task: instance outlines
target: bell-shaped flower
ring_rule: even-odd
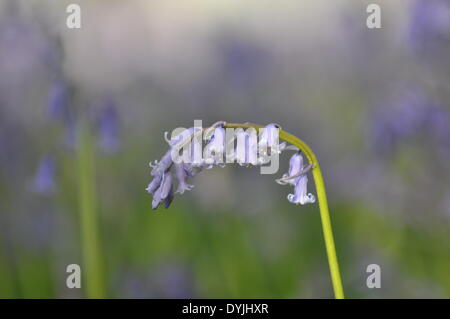
[[[296,178],[296,182],[294,190],[294,194],[290,194],[286,197],[291,203],[303,205],[309,203],[314,203],[315,201],[315,196],[312,194],[307,192],[307,185],[308,179],[306,174],[302,174],[297,180]]]
[[[178,132],[176,129],[169,140],[168,136],[168,132],[165,132],[164,136],[166,141],[169,145],[171,147],[181,147],[184,142],[187,142],[187,140],[192,138],[193,134],[199,130],[201,128],[192,127],[188,129],[183,129],[180,133],[173,135]]]
[[[303,165],[304,159],[303,161],[303,157],[300,152],[296,152],[291,158],[289,164],[289,168],[288,173],[283,174],[282,178],[276,181],[280,184],[285,185],[287,184],[296,185],[298,177],[296,178],[294,177],[300,174],[303,170],[304,169]]]
[[[165,207],[167,208],[170,204],[173,198],[173,190],[172,175],[169,173],[164,173],[162,177],[162,179],[161,183],[159,187],[156,191],[153,196],[152,205],[152,209],[156,209],[162,201],[165,201]]]
[[[213,132],[212,136],[209,139],[208,143],[205,148],[204,153],[205,164],[210,168],[214,165],[223,165],[224,163],[225,144],[226,138],[226,133],[224,127],[216,127]]]
[[[279,134],[280,126],[276,124],[272,123],[267,125],[266,127],[260,130],[260,136],[258,146],[260,158],[260,163],[263,164],[269,161],[269,155],[271,152],[280,153],[285,149],[286,143],[284,142],[280,144],[279,141]]]
[[[153,195],[155,192],[160,186],[162,180],[162,176],[158,176],[160,175],[156,176],[155,176],[152,181],[151,181],[146,189],[148,193]]]
[[[163,155],[160,161],[155,161],[155,163],[150,163],[149,165],[153,168],[151,172],[151,175],[155,177],[157,176],[161,176],[166,172],[169,170],[173,163],[172,156],[172,152],[170,148],[164,155]]]
[[[258,165],[258,158],[257,154],[258,150],[257,135],[256,130],[252,128],[246,129],[248,130],[238,129],[236,131],[236,149],[235,153],[236,161],[242,166],[254,165],[254,166]]]
[[[177,189],[176,193],[181,194],[182,194],[186,191],[187,191],[191,190],[194,186],[187,183],[186,178],[187,180],[188,175],[185,166],[190,164],[178,163],[180,164],[175,164],[175,171],[178,183]]]
[[[201,133],[202,129],[199,127],[192,127],[182,132],[169,140],[168,140],[166,134],[166,140],[172,148],[173,156],[177,157],[181,154],[182,158],[176,162],[181,162],[193,165],[193,166],[200,167],[204,165],[202,150],[202,142]]]

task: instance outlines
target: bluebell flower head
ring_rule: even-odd
[[[234,161],[243,166],[256,165],[262,165],[262,161],[258,160],[258,134],[254,128],[245,129],[241,128],[234,130],[234,136],[230,137],[226,131],[224,122],[218,122],[206,129],[196,128],[185,130],[168,139],[166,132],[165,138],[169,145],[169,150],[162,156],[161,160],[151,163],[153,179],[145,190],[153,195],[152,208],[156,209],[163,201],[167,209],[176,194],[181,194],[194,188],[187,180],[195,176],[205,168],[224,165],[223,158],[228,146],[233,146],[232,155]],[[286,146],[286,144],[280,147],[278,143],[278,136],[269,131],[280,129],[276,124],[268,124],[266,133],[262,135],[263,143],[274,148],[274,152],[278,153],[287,150],[293,150],[297,152],[290,159],[289,172],[276,182],[284,185],[289,184],[294,186],[294,193],[288,196],[288,201],[297,204],[315,203],[315,196],[307,192],[307,183],[308,179],[306,175],[313,166],[310,164],[305,166],[303,157],[298,148],[292,145]],[[206,142],[205,159],[196,157],[196,151],[192,151],[193,145],[202,141],[202,133]],[[172,167],[174,167],[177,184],[176,192],[173,191]],[[187,155],[180,159],[177,155],[187,147]]]

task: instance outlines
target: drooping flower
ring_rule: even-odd
[[[187,191],[191,190],[194,186],[187,183],[186,178],[187,180],[188,175],[187,170],[185,166],[190,164],[180,163],[179,164],[175,164],[176,178],[177,176],[178,185],[176,193],[181,194],[182,194],[186,191]]]
[[[297,179],[294,190],[294,193],[287,196],[287,198],[291,203],[304,205],[305,204],[310,203],[314,203],[315,201],[315,197],[312,193],[308,193],[307,190],[307,185],[308,179],[306,174],[303,174]]]
[[[155,192],[160,186],[162,179],[162,175],[158,175],[156,176],[155,176],[146,189],[148,193],[153,195]]]
[[[169,207],[173,199],[173,189],[172,176],[170,172],[167,172],[163,174],[161,183],[159,187],[156,191],[153,196],[152,207],[152,209],[156,209],[160,204],[163,200],[164,201],[165,209]]]
[[[186,191],[190,190],[195,186],[188,184],[187,179],[193,177],[205,168],[210,168],[215,166],[224,165],[223,160],[224,152],[230,151],[230,156],[242,166],[255,165],[262,165],[263,161],[258,160],[258,136],[255,128],[245,129],[239,128],[234,131],[234,135],[229,142],[224,122],[218,122],[206,130],[193,128],[186,130],[168,139],[166,132],[165,138],[171,148],[159,160],[149,165],[153,168],[151,172],[153,179],[146,189],[148,193],[153,194],[152,208],[156,209],[163,200],[167,209],[176,194],[182,194]],[[276,154],[284,150],[295,150],[296,152],[290,160],[289,172],[277,181],[281,184],[290,184],[295,186],[294,194],[288,195],[288,200],[293,203],[300,204],[312,203],[316,200],[313,194],[307,192],[307,174],[312,165],[304,166],[303,158],[298,148],[292,145],[288,146],[284,143],[281,147],[277,142],[278,137],[269,130],[278,130],[277,124],[269,124],[267,133],[262,136],[264,144],[271,146]],[[196,143],[201,143],[202,137],[203,133],[207,142],[205,154],[207,159],[199,158],[194,148]],[[172,170],[174,166],[177,183],[177,188],[174,194],[173,190]],[[181,161],[173,158],[183,149],[183,157]],[[233,150],[228,150],[228,146],[232,146]],[[198,146],[201,153],[201,145]],[[236,138],[236,149],[234,147]]]
[[[213,133],[207,144],[205,148],[205,164],[209,165],[208,168],[210,168],[214,165],[223,166],[224,164],[224,155],[225,151],[226,135],[224,127],[216,127],[213,131]]]
[[[269,155],[269,149],[271,153],[272,152],[280,153],[286,148],[286,143],[284,142],[280,144],[279,141],[279,133],[280,125],[272,123],[263,128],[261,132],[259,142],[258,144],[259,148],[260,163],[263,164],[267,163],[270,160]]]
[[[170,148],[162,157],[160,161],[155,161],[154,163],[150,163],[150,166],[153,168],[151,172],[151,175],[155,177],[158,176],[163,176],[165,172],[169,170],[173,163],[172,156],[172,151]]]
[[[179,152],[182,151],[182,160],[184,163],[188,163],[195,167],[203,167],[205,163],[203,158],[202,149],[202,145],[201,128],[197,127],[191,127],[175,137],[172,137],[169,143],[174,152],[174,155],[179,155]]]
[[[200,130],[201,129],[196,127],[192,127],[188,129],[183,129],[183,131],[176,135],[171,137],[169,140],[168,136],[168,132],[165,132],[164,136],[166,140],[170,147],[179,148],[181,148],[185,142],[192,138],[194,134]]]
[[[299,151],[292,156],[290,160],[288,173],[283,174],[282,179],[277,181],[278,183],[283,185],[287,184],[296,185],[296,183],[298,178],[294,178],[292,177],[296,176],[302,172],[303,168],[303,157]]]
[[[312,165],[304,166],[304,161],[303,157],[299,151],[291,157],[290,162],[288,173],[284,174],[281,179],[277,180],[278,183],[283,185],[287,184],[294,185],[294,194],[289,194],[287,198],[292,203],[299,204],[303,205],[309,203],[315,203],[315,196],[312,194],[307,192],[307,181],[308,183],[307,173]]]
[[[258,154],[257,156],[258,149],[257,134],[255,129],[251,128],[246,130],[240,128],[235,131],[236,137],[236,150],[235,154],[237,162],[242,166],[254,165],[254,166],[258,165]]]

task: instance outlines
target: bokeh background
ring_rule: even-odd
[[[315,150],[322,167],[329,198],[338,255],[347,298],[450,298],[450,2],[445,0],[376,0],[382,9],[382,29],[366,28],[368,1],[325,0],[307,1],[224,0],[156,1],[75,1],[81,5],[82,29],[68,30],[66,7],[70,2],[61,0],[0,0],[0,298],[89,298],[88,286],[107,298],[329,298],[333,296],[317,205],[294,206],[285,199],[290,190],[273,182],[287,170],[288,154],[284,156],[278,176],[260,175],[259,170],[234,166],[204,171],[192,181],[196,188],[175,199],[170,209],[151,210],[151,196],[144,191],[150,179],[149,162],[160,157],[167,148],[163,133],[178,127],[190,127],[197,118],[207,125],[222,119],[230,122],[279,123],[286,130],[304,139]],[[382,289],[366,288],[366,266],[374,262],[382,267]],[[75,263],[82,267],[82,289],[66,288],[66,266]],[[99,271],[88,274],[90,261]]]

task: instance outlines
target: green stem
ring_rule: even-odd
[[[90,137],[88,126],[81,126],[79,132],[79,146],[77,159],[78,163],[78,176],[79,192],[80,214],[80,232],[83,263],[82,274],[86,295],[89,298],[104,298],[103,267],[100,252],[100,244],[97,221],[97,210],[95,190],[95,179],[94,158],[92,140]]]
[[[280,129],[280,139],[281,139],[299,148],[305,155],[308,159],[309,163],[313,165],[312,172],[315,183],[320,212],[321,220],[327,255],[334,292],[336,299],[344,299],[344,295],[337,257],[333,235],[330,216],[328,206],[325,188],[323,179],[319,164],[315,155],[309,146],[304,142],[295,136]],[[226,123],[225,127],[230,128],[253,128],[257,129],[264,127],[260,125],[248,124]]]

